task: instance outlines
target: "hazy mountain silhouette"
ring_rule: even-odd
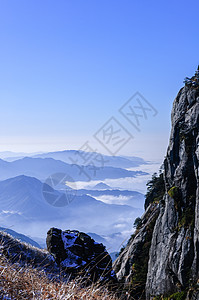
[[[138,175],[146,175],[147,173],[139,171],[130,171],[120,168],[107,167],[101,168],[97,168],[93,166],[81,166],[68,164],[61,161],[50,158],[44,158],[46,159],[38,158],[34,158],[27,157],[11,162],[7,162],[0,159],[0,180],[3,180],[20,175],[23,175],[35,177],[41,180],[45,180],[49,176],[55,173],[64,173],[69,175],[76,181],[104,180],[108,178],[113,179],[129,177],[134,177]]]
[[[49,203],[55,203],[56,197],[61,201],[67,197],[64,192],[57,191],[35,178],[22,175],[0,182],[0,225],[3,227],[9,227],[13,226],[16,231],[22,232],[31,236],[40,237],[40,234],[46,233],[47,228],[50,226],[57,226],[67,229],[77,229],[86,232],[95,232],[98,234],[105,234],[107,235],[118,231],[118,224],[123,224],[121,228],[129,230],[132,226],[126,220],[133,220],[142,213],[142,210],[126,205],[107,204],[95,199],[91,196],[81,193],[83,194],[72,195],[73,200],[70,204],[59,207],[51,205]],[[115,220],[119,220],[116,225]],[[28,232],[31,227],[31,233]],[[43,193],[45,187],[45,195]]]
[[[93,152],[86,152],[78,150],[65,150],[63,151],[51,152],[34,155],[33,157],[40,158],[53,158],[70,164],[76,161],[77,164],[84,165],[88,165],[90,161],[84,158],[89,158],[91,162],[92,160],[94,161],[96,165],[101,166],[101,162],[103,162],[104,166],[109,166],[119,168],[127,168],[136,167],[142,164],[146,164],[146,162],[141,158],[137,157],[133,157],[113,156],[103,155],[99,153]]]

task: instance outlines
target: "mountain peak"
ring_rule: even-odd
[[[112,189],[110,186],[102,182],[101,182],[97,184],[92,188],[94,189],[103,190],[110,189],[108,190]]]

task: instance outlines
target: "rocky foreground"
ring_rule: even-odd
[[[61,267],[60,262],[56,262],[56,257],[50,254],[47,250],[43,250],[33,247],[14,238],[8,234],[1,231],[0,234],[0,299],[12,299],[16,300],[35,299],[39,300],[42,299],[67,299],[76,300],[81,299],[83,300],[96,299],[118,300],[117,296],[112,292],[110,292],[111,286],[105,283],[105,278],[95,278],[95,283],[88,273],[89,268],[82,270],[79,274],[74,272],[81,269],[80,262],[77,256],[71,258],[71,260],[68,260],[68,264]],[[78,248],[77,243],[73,243],[72,239],[69,239],[71,243],[69,245]],[[102,275],[102,270],[98,270],[99,273]],[[61,248],[57,242],[57,248]],[[103,269],[105,275],[107,269]],[[51,239],[47,242],[51,244]],[[79,262],[78,269],[76,263]],[[99,267],[103,264],[99,262]],[[88,238],[86,234],[84,238]],[[52,229],[50,232],[54,232]],[[96,260],[95,263],[98,265]]]

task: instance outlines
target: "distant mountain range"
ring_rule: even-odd
[[[21,159],[25,157],[42,158],[52,158],[56,160],[60,160],[66,163],[70,164],[75,163],[79,165],[89,165],[92,161],[97,167],[106,166],[121,168],[128,168],[137,167],[143,164],[147,164],[145,160],[139,157],[135,157],[113,156],[104,155],[94,152],[88,152],[77,150],[63,150],[65,151],[60,151],[44,153],[34,154],[36,153],[28,154],[24,153],[4,152],[0,152],[0,158],[4,159],[11,162],[17,159]]]
[[[94,166],[89,165],[87,166],[72,165],[59,160],[56,160],[52,158],[37,158],[25,157],[25,158],[9,162],[0,159],[0,180],[3,180],[20,175],[23,175],[35,177],[43,181],[44,180],[51,175],[55,173],[62,173],[70,175],[74,181],[85,181],[96,180],[113,179],[129,177],[133,177],[141,175],[146,175],[147,173],[140,171],[130,171],[125,169],[119,168],[110,167],[106,166],[102,168],[97,168]]]
[[[0,226],[7,228],[13,227],[15,231],[22,232],[28,236],[35,237],[36,241],[45,246],[45,236],[48,229],[53,226],[64,229],[76,229],[85,232],[92,232],[96,239],[117,250],[124,238],[123,232],[132,232],[133,224],[133,220],[143,212],[144,197],[141,193],[113,188],[103,182],[104,180],[109,179],[134,178],[138,176],[147,175],[148,173],[131,169],[147,163],[142,158],[136,157],[127,157],[117,156],[113,157],[93,152],[89,153],[83,151],[69,150],[54,152],[25,154],[27,153],[0,152]],[[86,189],[80,189],[76,190],[75,186],[77,181],[90,182],[90,187]],[[59,182],[58,178],[64,178],[64,180]],[[98,182],[95,186],[95,181]]]
[[[30,153],[18,152],[6,151],[2,151],[4,152],[0,152],[0,158],[3,159],[7,160],[7,159],[9,160],[10,158],[11,161],[25,157],[37,155],[39,153]]]
[[[86,232],[92,232],[108,235],[111,233],[118,232],[118,227],[124,230],[128,230],[132,228],[131,222],[129,225],[128,220],[134,220],[138,215],[142,214],[142,209],[133,208],[132,206],[125,205],[107,204],[95,199],[91,196],[82,193],[83,191],[75,196],[73,201],[69,205],[62,207],[56,207],[49,204],[50,203],[49,199],[44,198],[42,191],[45,184],[38,180],[38,179],[22,175],[0,182],[0,225],[3,227],[13,227],[16,231],[20,231],[29,236],[35,236],[40,237],[45,235],[50,225],[51,226],[58,227],[58,225],[64,229],[77,229]],[[54,190],[54,195],[57,196],[65,195],[63,193]],[[51,197],[53,191],[52,187],[49,187],[50,192],[49,197]]]
[[[93,161],[98,167],[101,167],[101,163],[105,164],[103,165],[117,168],[127,168],[136,167],[142,164],[146,164],[146,163],[143,159],[138,157],[134,157],[128,158],[120,156],[113,156],[103,155],[99,153],[93,152],[88,153],[88,152],[77,150],[67,150],[63,151],[53,152],[38,154],[32,157],[47,158],[54,158],[54,159],[63,161],[71,164],[75,160],[77,164],[84,165],[88,165],[89,161]]]
[[[105,203],[112,204],[128,205],[133,207],[135,208],[139,208],[143,209],[144,205],[144,198],[145,198],[143,194],[135,191],[124,190],[114,189],[95,189],[97,190],[91,189],[81,189],[77,190],[71,190],[71,193],[74,193],[78,195],[88,195],[93,197],[98,200],[99,200]]]

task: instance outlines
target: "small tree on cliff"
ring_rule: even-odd
[[[199,66],[198,64],[198,68],[195,73],[196,80],[199,81]]]

